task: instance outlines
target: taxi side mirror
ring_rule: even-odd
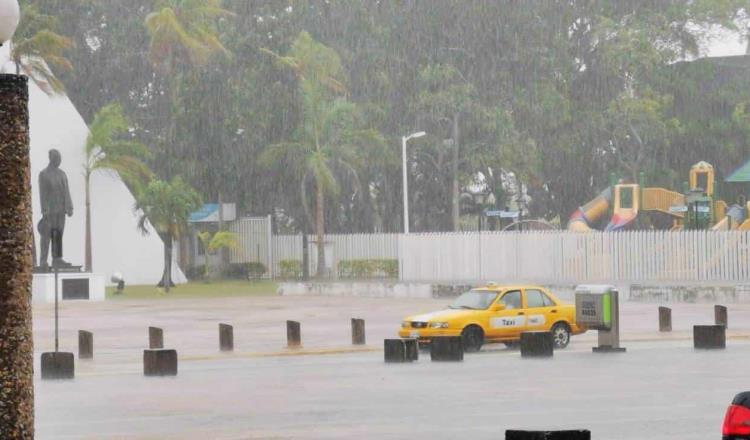
[[[506,309],[506,305],[502,303],[495,303],[497,304],[493,304],[490,308],[490,310],[494,312],[501,311]]]

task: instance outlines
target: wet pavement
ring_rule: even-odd
[[[574,339],[570,347],[545,360],[521,359],[519,352],[493,346],[458,363],[432,363],[425,352],[416,364],[395,365],[382,363],[382,339],[393,335],[403,315],[433,310],[447,301],[350,298],[267,297],[215,300],[112,301],[98,304],[66,303],[63,308],[61,348],[76,352],[77,329],[94,331],[95,358],[91,361],[76,361],[77,378],[70,382],[36,382],[37,438],[136,439],[352,438],[404,438],[415,435],[433,438],[503,438],[504,429],[590,428],[595,439],[697,439],[718,438],[725,408],[736,392],[750,389],[750,305],[729,305],[729,348],[719,351],[695,351],[692,347],[690,325],[712,323],[713,309],[711,304],[673,305],[674,333],[658,334],[656,304],[622,303],[623,344],[629,349],[625,354],[592,354],[594,331]],[[179,375],[174,378],[143,378],[141,359],[149,324],[165,329],[165,346],[180,351]],[[38,354],[52,347],[51,307],[35,308],[35,341]],[[349,318],[366,318],[368,345],[362,352],[350,352]],[[301,320],[304,349],[293,352],[285,348],[285,319]],[[235,354],[223,354],[218,351],[218,322],[235,324]]]

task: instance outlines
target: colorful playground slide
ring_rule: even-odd
[[[602,218],[608,214],[609,208],[612,201],[613,188],[609,187],[603,191],[595,198],[574,212],[570,218],[568,224],[568,230],[578,232],[586,232],[594,230],[593,226]]]
[[[622,230],[635,221],[638,215],[640,208],[640,187],[635,184],[619,184],[614,187],[614,194],[613,213],[609,223],[604,230],[610,232]]]
[[[587,232],[597,229],[607,231],[618,231],[634,226],[640,212],[658,214],[642,224],[670,230],[708,230],[719,231],[740,230],[745,231],[750,230],[750,204],[744,200],[730,207],[723,201],[715,198],[715,174],[713,166],[701,160],[690,168],[689,181],[685,183],[686,191],[682,193],[659,187],[646,187],[642,176],[640,184],[632,183],[619,183],[609,187],[588,203],[577,209],[569,219],[568,231]],[[611,216],[608,223],[603,227],[604,220],[610,212]],[[671,227],[667,221],[671,218]]]
[[[614,213],[609,223],[604,230],[608,232],[616,231],[624,229],[636,219],[637,215],[637,210],[628,210],[630,211],[619,213]]]
[[[710,229],[716,231],[741,230],[750,230],[750,220],[747,215],[749,206],[745,207],[736,204],[729,207],[725,216]]]
[[[612,217],[604,229],[609,232],[622,230],[633,223],[637,218],[640,206],[640,200],[637,195],[639,190],[638,185],[621,184],[606,189],[595,198],[574,212],[568,223],[568,230],[578,232],[588,232],[594,230],[596,226],[608,213],[612,205]]]

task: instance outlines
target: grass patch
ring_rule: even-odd
[[[230,297],[272,295],[276,293],[277,284],[270,281],[260,281],[254,282],[231,280],[224,281],[218,280],[209,283],[198,281],[180,285],[171,289],[168,293],[161,289],[154,286],[126,286],[123,294],[119,295],[115,293],[116,287],[112,286],[106,288],[106,297],[113,300],[130,299],[164,299],[187,298],[211,298]]]

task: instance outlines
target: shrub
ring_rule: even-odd
[[[250,279],[259,279],[268,271],[265,265],[259,262],[252,262],[247,264],[247,277]]]
[[[338,262],[338,270],[339,278],[346,279],[367,279],[382,278],[391,279],[398,278],[399,273],[398,268],[398,260],[394,259],[356,259],[352,260],[343,260]]]
[[[286,279],[299,279],[303,277],[302,260],[281,260],[279,263],[280,277]]]
[[[204,266],[198,266],[190,267],[185,270],[185,276],[191,281],[201,280],[204,279]]]
[[[243,263],[234,263],[226,265],[226,266],[223,272],[223,276],[228,279],[243,280],[248,278],[248,268],[247,264]]]

